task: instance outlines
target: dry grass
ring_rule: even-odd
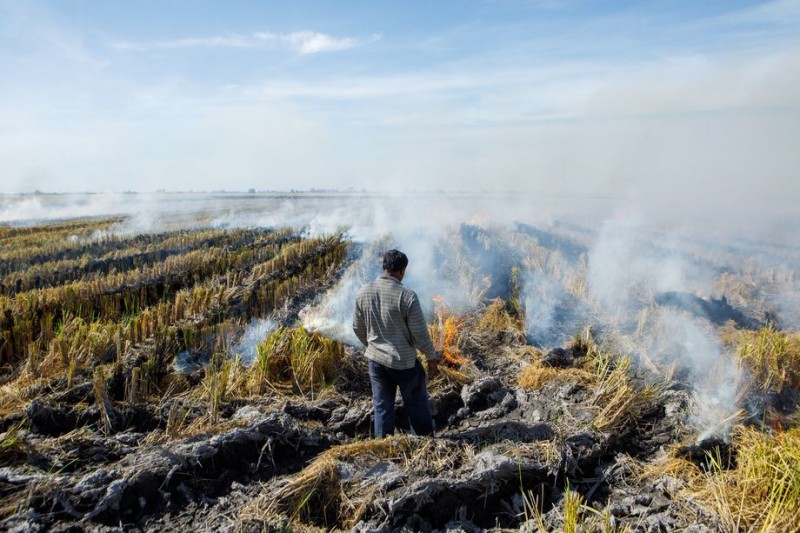
[[[383,439],[355,442],[334,447],[319,455],[309,466],[286,480],[270,494],[265,493],[253,500],[241,511],[240,520],[275,521],[288,520],[292,526],[306,527],[311,524],[348,529],[361,519],[380,489],[357,476],[344,480],[340,474],[340,463],[360,464],[366,471],[379,461],[391,461],[407,471],[414,471],[422,475],[435,475],[440,472],[455,469],[468,453],[465,448],[445,441],[407,436],[392,436]]]
[[[715,282],[715,289],[717,293],[725,295],[732,304],[737,307],[746,307],[753,302],[760,300],[758,283],[754,280],[752,276],[737,274],[730,272],[725,272],[718,277]]]
[[[105,373],[102,367],[95,368],[93,376],[93,389],[95,400],[100,412],[100,420],[103,432],[108,435],[112,434],[112,428],[111,415],[114,411],[108,393]]]
[[[539,506],[540,499],[534,491],[530,490],[522,490],[523,508],[522,518],[524,519],[523,525],[520,529],[530,533],[537,532],[547,532],[547,527],[544,522],[544,516]],[[535,528],[530,526],[532,521]]]
[[[592,427],[599,430],[610,427],[622,417],[632,403],[636,392],[634,386],[629,377],[629,371],[631,364],[631,357],[624,357],[614,358],[608,355],[601,355],[593,361],[594,372],[597,378],[597,384],[592,404],[599,407],[600,411],[596,417]]]
[[[614,357],[604,354],[600,354],[591,360],[597,380],[594,396],[591,403],[599,409],[592,424],[593,428],[599,431],[614,431],[618,430],[627,423],[635,419],[655,401],[660,394],[661,390],[655,386],[637,387],[630,376],[631,358],[627,356]]]
[[[162,445],[173,442],[177,439],[188,439],[202,435],[207,438],[229,432],[237,428],[245,427],[248,423],[244,420],[220,419],[213,425],[209,416],[205,415],[191,418],[191,410],[187,408],[178,408],[175,415],[168,413],[168,417],[175,417],[171,420],[168,419],[165,431],[156,431],[149,434],[144,438],[143,443],[147,445]]]
[[[706,477],[704,486],[695,494],[719,515],[723,523],[732,529],[753,529],[761,531],[797,531],[800,527],[800,429],[794,429],[788,432],[770,436],[751,428],[739,427],[734,437],[734,443],[739,453],[737,457],[737,468],[724,471],[718,458],[712,458],[714,468]]]
[[[336,514],[343,496],[343,488],[337,467],[339,461],[346,458],[357,458],[362,461],[370,459],[377,460],[391,458],[398,460],[411,452],[413,440],[409,437],[401,436],[352,443],[334,447],[321,454],[307,467],[291,478],[274,494],[265,494],[251,501],[243,510],[241,515],[242,519],[262,519],[286,514],[292,520],[308,523],[320,515],[326,515],[329,508],[336,507]],[[315,505],[307,505],[313,495]]]
[[[465,385],[473,382],[480,373],[477,369],[474,364],[469,362],[459,368],[453,368],[447,365],[439,365],[439,376],[429,383],[429,392],[434,392],[444,390],[453,385]]]
[[[568,292],[572,295],[581,300],[585,300],[588,299],[588,290],[587,273],[585,267],[577,267],[565,276],[564,285]]]
[[[184,436],[189,432],[191,409],[179,401],[173,401],[170,405],[164,436],[167,439],[172,439]]]
[[[569,482],[567,482],[559,510],[562,524],[561,530],[565,533],[593,532],[614,533],[625,533],[631,530],[629,526],[623,527],[616,525],[608,505],[601,512],[588,504],[580,493],[571,489]],[[529,532],[543,533],[554,530],[545,523],[545,517],[539,507],[537,495],[530,491],[523,491],[523,514],[524,522],[520,529]]]
[[[202,384],[207,401],[208,409],[208,416],[211,426],[215,425],[219,420],[219,414],[221,405],[228,393],[228,388],[230,382],[232,363],[220,354],[215,354],[210,363],[205,370],[205,377]]]
[[[524,388],[535,390],[539,390],[549,383],[577,383],[585,386],[594,383],[596,378],[593,374],[585,370],[578,368],[561,368],[547,367],[538,362],[535,362],[528,365],[521,371],[518,382]]]
[[[544,465],[558,465],[562,458],[562,446],[556,438],[551,440],[530,442],[502,441],[493,445],[493,450],[498,453],[517,460],[524,460],[528,462],[537,462]]]
[[[631,377],[632,359],[628,356],[613,356],[600,350],[592,338],[591,331],[587,330],[575,336],[568,348],[583,355],[581,359],[581,367],[559,368],[544,366],[536,359],[522,370],[518,381],[519,385],[527,389],[538,390],[550,383],[573,383],[591,387],[594,392],[591,402],[597,412],[591,427],[599,431],[615,431],[638,416],[657,400],[661,390],[655,386],[640,387],[635,384]]]
[[[475,331],[479,333],[498,333],[508,331],[524,332],[524,322],[520,313],[511,313],[508,307],[514,308],[513,304],[509,304],[500,298],[496,298],[486,308],[484,312],[476,324]]]
[[[41,362],[35,370],[37,374],[46,377],[67,374],[68,378],[68,386],[71,386],[76,369],[81,369],[89,367],[108,353],[114,350],[120,338],[122,326],[118,324],[84,320],[79,317],[71,317],[67,316],[56,327],[53,339],[49,343],[49,347]]]
[[[0,386],[0,416],[5,417],[23,411],[32,400],[41,394],[41,390],[49,384],[49,381],[42,378],[34,378],[30,373],[23,371],[16,379],[4,385]]]
[[[280,328],[271,333],[257,348],[258,356],[252,371],[254,388],[261,394],[269,383],[289,382],[299,391],[314,393],[314,390],[329,384],[334,380],[345,357],[344,346],[339,342],[315,332],[309,332],[301,328]]]
[[[544,357],[545,353],[539,349],[528,346],[519,355],[531,362],[522,369],[519,376],[518,382],[521,387],[537,391],[552,382],[557,384],[570,383],[577,383],[584,386],[594,383],[596,377],[593,373],[581,368],[558,368],[541,365],[540,359]],[[596,350],[588,332],[588,339],[576,335],[572,345],[592,356]],[[584,360],[589,361],[590,357]]]
[[[25,420],[7,429],[4,433],[0,434],[0,466],[8,466],[13,464],[19,460],[24,460],[28,455],[30,448],[24,437],[22,430],[25,424]]]
[[[725,344],[735,349],[737,361],[752,376],[753,380],[762,391],[782,391],[786,386],[800,387],[800,334],[790,334],[770,328],[763,328],[757,331],[735,329],[731,327],[726,327],[722,334]]]
[[[541,364],[540,360],[546,355],[544,351],[527,345],[518,355],[523,359],[531,362],[520,372],[519,383],[522,387],[536,390],[541,388],[552,380],[560,383],[573,382],[585,385],[594,382],[596,378],[595,374],[581,367],[569,368],[563,368],[547,367]],[[577,335],[566,348],[574,348],[589,356],[584,359],[584,363],[590,362],[597,351],[589,334],[589,338],[585,338],[581,335]]]
[[[578,331],[573,338],[568,344],[566,348],[570,349],[587,357],[586,361],[590,361],[598,355],[600,350],[594,337],[594,333],[591,327],[587,326]]]
[[[750,427],[738,426],[733,431],[732,444],[737,452],[737,464],[735,468],[724,470],[721,458],[710,456],[712,468],[705,473],[692,463],[672,456],[663,461],[644,470],[642,475],[653,477],[667,475],[681,481],[674,498],[688,502],[695,502],[718,517],[725,529],[731,531],[749,531],[776,532],[800,530],[800,429],[796,428],[786,432],[769,435]]]
[[[559,368],[544,366],[536,359],[521,371],[518,382],[521,387],[533,390],[541,389],[550,383],[560,384],[572,383],[591,387],[594,393],[590,403],[597,411],[591,426],[596,430],[606,432],[615,431],[637,418],[649,408],[658,399],[662,388],[652,385],[641,387],[634,383],[630,375],[631,361],[630,356],[613,356],[599,351],[593,343],[576,338],[573,342],[573,349],[583,350],[586,354],[582,359],[582,367]]]

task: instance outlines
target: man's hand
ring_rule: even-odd
[[[427,360],[427,375],[428,379],[432,379],[436,377],[440,374],[439,365],[438,367],[439,360]]]

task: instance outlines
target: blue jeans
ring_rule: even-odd
[[[394,406],[397,388],[399,388],[407,414],[415,435],[422,436],[434,435],[434,425],[431,413],[426,385],[426,374],[419,359],[413,368],[405,370],[397,370],[368,359],[369,372],[374,408],[374,423],[375,437],[380,438],[394,433],[395,427],[395,411]]]

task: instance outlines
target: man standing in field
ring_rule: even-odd
[[[408,256],[397,250],[389,250],[383,257],[383,272],[378,278],[361,289],[356,298],[353,320],[353,329],[358,338],[366,347],[374,408],[374,421],[375,437],[380,438],[394,433],[395,425],[394,401],[399,387],[412,428],[417,435],[433,435],[434,429],[426,385],[426,373],[417,357],[417,349],[425,354],[428,362],[428,372],[432,378],[438,374],[439,355],[435,350],[416,293],[401,284],[408,264]]]

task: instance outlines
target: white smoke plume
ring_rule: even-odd
[[[395,247],[409,254],[410,262],[404,284],[418,293],[427,317],[431,320],[435,295],[460,312],[472,311],[508,280],[509,269],[519,268],[520,298],[526,313],[527,336],[532,343],[548,348],[562,344],[588,324],[619,334],[624,350],[663,364],[675,362],[689,369],[697,394],[697,424],[709,429],[729,419],[742,378],[729,360],[709,318],[690,306],[722,298],[758,322],[766,310],[773,310],[786,325],[798,324],[800,304],[800,259],[792,232],[775,233],[771,222],[744,231],[719,224],[697,225],[687,218],[679,224],[666,224],[661,213],[654,219],[646,212],[606,198],[581,199],[494,195],[409,195],[387,196],[353,195],[305,196],[206,194],[98,195],[46,195],[2,197],[0,219],[12,225],[86,215],[127,214],[129,218],[110,232],[121,235],[181,227],[293,227],[309,236],[344,232],[354,243],[352,259],[333,288],[300,313],[304,326],[357,346],[351,328],[352,306],[357,290],[379,273],[382,251]],[[268,320],[252,322],[233,351],[252,362],[257,344],[276,326]],[[786,227],[798,227],[796,220],[787,220]]]
[[[567,293],[563,286],[546,275],[542,270],[529,272],[522,281],[524,287],[522,301],[525,310],[526,332],[529,339],[535,344],[546,347],[560,346],[574,335],[577,324],[572,321],[568,322],[569,317],[559,312],[567,307]]]
[[[654,329],[657,333],[652,340],[652,351],[662,359],[679,361],[691,369],[694,386],[694,420],[696,427],[704,429],[698,438],[701,439],[714,435],[727,436],[728,431],[735,420],[738,409],[736,399],[746,378],[731,357],[726,356],[719,337],[707,321],[689,316],[687,314],[666,309],[661,312]]]
[[[589,280],[590,298],[600,311],[599,316],[623,338],[628,349],[641,357],[648,357],[663,365],[675,363],[690,369],[690,378],[695,385],[696,400],[695,404],[696,418],[710,432],[727,433],[727,427],[722,425],[723,420],[730,422],[737,411],[736,398],[738,388],[743,378],[731,358],[726,355],[721,342],[707,316],[692,309],[675,309],[669,303],[696,302],[695,298],[713,295],[712,275],[704,265],[688,261],[672,249],[673,235],[667,233],[660,236],[644,227],[641,218],[613,220],[603,226],[589,257]],[[668,307],[661,306],[663,295],[682,295],[674,299],[666,298]]]
[[[317,306],[308,306],[300,312],[300,317],[305,328],[311,331],[317,331],[352,345],[358,345],[359,341],[353,332],[351,319],[356,295],[359,289],[374,278],[379,273],[379,266],[371,253],[364,253],[356,258],[344,272],[334,288],[324,295],[323,299]]]
[[[277,328],[277,324],[273,320],[267,319],[254,319],[248,325],[245,331],[234,346],[228,350],[229,357],[241,357],[244,364],[248,366],[254,363],[258,355],[257,346],[262,342]]]

